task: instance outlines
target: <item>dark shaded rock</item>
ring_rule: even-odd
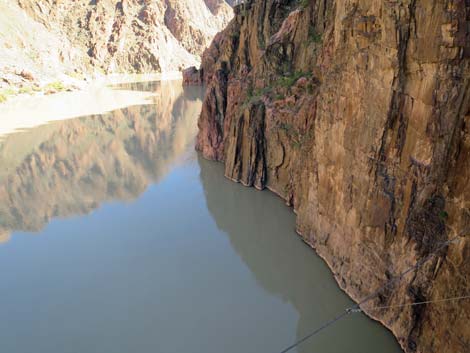
[[[202,83],[201,71],[199,71],[196,67],[192,66],[193,67],[188,68],[183,71],[183,84],[186,85],[201,85]]]

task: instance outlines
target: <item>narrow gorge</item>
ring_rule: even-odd
[[[297,213],[297,232],[328,264],[341,287],[357,302],[413,266],[433,256],[415,271],[396,282],[362,307],[366,313],[390,329],[406,352],[433,353],[470,353],[470,301],[452,301],[444,304],[396,307],[405,304],[468,295],[470,290],[470,2],[466,0],[427,1],[423,0],[384,1],[372,0],[249,0],[235,7],[235,17],[224,31],[218,34],[203,55],[201,69],[192,68],[185,71],[184,84],[208,84],[200,118],[197,148],[206,158],[225,162],[225,176],[244,185],[270,189],[284,199]],[[454,239],[446,248],[441,244]]]

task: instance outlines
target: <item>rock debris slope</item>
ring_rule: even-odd
[[[2,53],[0,60],[0,80],[3,84],[18,84],[36,79],[50,80],[64,74],[68,74],[74,77],[83,73],[126,73],[163,72],[179,70],[186,66],[198,64],[200,55],[210,42],[215,34],[224,27],[233,16],[232,8],[223,0],[124,0],[120,1],[102,0],[91,1],[87,0],[70,1],[48,0],[37,1],[25,0],[5,0],[0,3],[0,49]]]
[[[205,157],[225,162],[225,173],[228,178],[261,189],[266,187],[283,197],[297,212],[297,231],[327,261],[340,285],[358,301],[435,250],[441,242],[458,236],[459,241],[440,252],[417,271],[364,306],[368,314],[391,329],[406,352],[435,353],[470,353],[470,301],[377,310],[370,308],[466,295],[470,292],[470,2],[463,0],[432,1],[418,0],[389,1],[369,0],[251,0],[235,8],[235,18],[223,32],[218,34],[204,55],[201,70],[186,70],[185,83],[205,81],[208,87],[199,122],[198,148]]]

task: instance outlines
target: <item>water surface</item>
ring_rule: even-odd
[[[184,353],[276,353],[352,304],[338,288],[325,264],[294,232],[294,215],[279,198],[270,193],[243,187],[224,179],[221,165],[201,159],[193,150],[197,116],[201,108],[202,90],[197,88],[182,89],[180,82],[131,84],[114,88],[152,92],[151,103],[49,124],[5,136],[0,141],[0,263],[1,273],[0,336],[2,351],[12,353],[134,353],[139,352]],[[399,353],[399,348],[389,331],[360,314],[354,314],[298,348],[297,352],[340,353]]]

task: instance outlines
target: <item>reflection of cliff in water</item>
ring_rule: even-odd
[[[199,162],[201,166],[201,180],[203,185],[208,208],[213,216],[217,226],[227,234],[233,247],[255,276],[259,284],[272,294],[280,296],[283,300],[292,304],[300,315],[298,331],[304,333],[311,329],[316,317],[321,317],[321,308],[312,305],[312,297],[323,298],[326,304],[332,287],[323,281],[316,283],[315,268],[325,269],[322,264],[305,266],[305,257],[298,255],[299,245],[292,239],[295,235],[293,227],[295,223],[294,215],[272,195],[254,191],[226,180],[220,167],[214,163],[206,161],[201,158]],[[308,253],[312,250],[305,248]]]
[[[149,184],[165,174],[179,155],[185,151],[193,141],[196,130],[197,117],[201,106],[202,90],[197,88],[182,88],[179,81],[125,86],[134,89],[151,89],[155,94],[153,104],[130,107],[105,114],[91,116],[55,123],[7,136],[0,143],[0,239],[7,240],[11,231],[39,231],[52,218],[88,213],[105,201],[116,200],[131,200],[143,192]]]
[[[344,294],[339,291],[331,273],[321,259],[313,254],[311,248],[303,244],[294,231],[295,217],[292,211],[282,203],[280,199],[269,192],[259,192],[232,182],[223,177],[223,166],[199,157],[199,163],[201,168],[200,177],[203,186],[208,208],[212,215],[219,229],[226,233],[234,249],[249,268],[260,285],[270,293],[293,305],[298,313],[297,338],[301,338],[313,329],[320,326],[333,317],[342,309],[352,304]],[[349,352],[353,353],[378,352],[387,353],[400,351],[398,346],[387,332],[364,317],[355,317],[359,320],[354,324],[343,322],[297,348],[297,352],[309,353],[314,352],[330,353]],[[391,343],[389,347],[382,347],[385,334]],[[369,342],[370,335],[377,337],[377,342]]]

